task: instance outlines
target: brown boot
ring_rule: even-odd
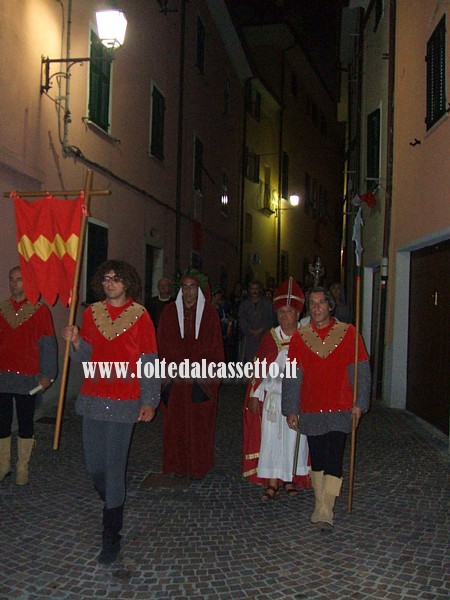
[[[331,475],[325,475],[324,478],[324,511],[322,521],[326,527],[332,528],[334,525],[334,515],[333,511],[336,498],[339,496],[342,484],[342,479]]]
[[[322,519],[322,515],[324,511],[323,488],[323,483],[324,471],[311,471],[310,473],[312,485],[314,490],[315,496],[315,508],[310,518],[310,522],[314,524],[319,523]]]
[[[0,438],[0,483],[11,471],[11,465],[10,461],[11,453],[11,436],[5,438]]]
[[[18,458],[16,466],[17,470],[16,475],[16,484],[21,486],[27,484],[29,480],[28,465],[35,442],[34,438],[22,438],[18,437]]]

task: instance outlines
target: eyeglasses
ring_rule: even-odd
[[[188,289],[192,289],[192,290],[197,288],[198,287],[196,283],[191,284],[187,284],[183,283],[182,285],[182,289],[186,290]]]
[[[105,275],[102,280],[102,283],[107,283],[112,282],[116,283],[124,281],[123,280],[121,277],[116,275],[112,276]]]

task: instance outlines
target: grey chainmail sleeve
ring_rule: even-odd
[[[282,413],[285,417],[289,414],[299,414],[299,406],[300,396],[303,380],[303,372],[300,368],[296,368],[296,377],[288,378],[284,376],[282,384]],[[286,375],[285,371],[284,375]]]
[[[370,405],[371,385],[371,377],[370,364],[368,360],[358,362],[358,384],[357,395],[355,405],[362,410],[363,413],[367,413]],[[354,364],[348,366],[348,375],[353,388],[354,382]]]

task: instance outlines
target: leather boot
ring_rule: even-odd
[[[11,473],[11,465],[10,461],[11,453],[11,436],[5,438],[0,438],[0,481],[4,481],[2,480]]]
[[[334,516],[333,511],[336,498],[339,496],[342,484],[342,479],[331,475],[324,475],[324,496],[323,494],[324,501],[324,511],[322,521],[325,525],[325,527],[334,527]]]
[[[310,522],[314,524],[318,523],[322,520],[322,516],[324,511],[323,488],[323,483],[324,471],[311,471],[310,473],[312,485],[314,490],[315,496],[315,508],[310,518]]]
[[[112,564],[117,558],[120,552],[121,547],[120,542],[121,538],[120,533],[123,523],[123,505],[110,509],[103,508],[103,524],[102,545],[102,549],[97,558],[99,563],[107,565]]]
[[[18,458],[16,466],[17,470],[16,475],[16,485],[26,485],[29,480],[28,466],[32,451],[35,444],[34,438],[22,438],[18,437]]]

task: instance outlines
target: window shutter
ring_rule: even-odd
[[[446,113],[446,81],[445,74],[446,70],[445,57],[446,29],[445,14],[434,31],[427,44],[427,54],[426,58],[427,66],[427,105],[425,122],[428,130]]]
[[[91,31],[91,49],[90,56],[91,58],[89,75],[89,101],[88,105],[89,119],[95,123],[105,131],[109,131],[109,112],[110,92],[111,70],[111,60],[107,53],[107,49],[102,44],[97,35]]]
[[[151,154],[160,160],[164,160],[164,126],[165,104],[165,99],[164,97],[155,86],[153,86],[152,97],[152,102],[151,147]]]

